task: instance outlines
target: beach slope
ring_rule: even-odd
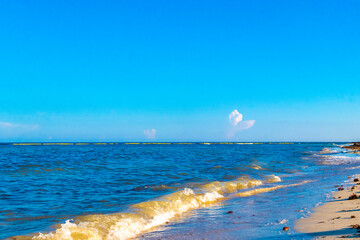
[[[336,190],[333,194],[331,200],[313,210],[314,212],[308,217],[299,219],[294,225],[297,232],[309,234],[309,237],[332,239],[355,238],[360,238],[360,233],[357,231],[360,230],[360,219],[360,186],[359,176],[354,177],[356,178],[349,179],[349,183],[346,187],[340,186],[335,186]]]

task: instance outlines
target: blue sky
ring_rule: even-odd
[[[0,4],[0,141],[231,141],[354,141],[360,139],[360,75],[359,71],[360,57],[360,2],[356,0],[344,1],[321,0],[317,1],[216,1],[212,0],[202,1],[185,0],[179,1],[114,1],[56,0],[52,1],[30,0],[3,0]],[[235,109],[244,116],[236,127],[229,119],[229,114]],[[245,129],[246,121],[253,121],[252,126]]]

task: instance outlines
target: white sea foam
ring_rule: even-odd
[[[266,182],[270,183],[281,182],[281,178],[278,176],[274,175],[270,175],[266,177]]]
[[[321,154],[335,154],[343,151],[341,149],[329,148],[324,148],[318,153]]]
[[[359,163],[360,163],[360,156],[358,155],[353,154],[352,156],[339,156],[341,155],[324,156],[320,157],[324,160],[322,162],[323,164],[332,165],[348,164]]]
[[[189,188],[184,189],[165,196],[159,199],[155,199],[154,201],[144,202],[131,206],[132,211],[128,213],[102,214],[89,215],[76,218],[76,224],[68,220],[55,231],[51,233],[45,234],[40,233],[38,236],[34,236],[33,239],[54,240],[80,240],[84,239],[95,240],[113,240],[132,239],[145,232],[150,230],[155,227],[165,224],[173,218],[187,211],[200,208],[214,202],[224,199],[224,195],[236,192],[241,189],[247,189],[256,186],[263,185],[262,181],[242,177],[233,181],[225,182],[211,182],[200,187],[195,191]],[[276,182],[281,181],[279,177],[271,175],[266,182]]]

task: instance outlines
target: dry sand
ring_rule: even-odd
[[[337,186],[332,199],[320,206],[314,209],[312,214],[308,217],[299,219],[295,224],[295,230],[301,233],[306,233],[315,238],[324,239],[360,238],[360,225],[359,229],[353,228],[353,226],[360,223],[360,185],[357,185],[360,181],[353,182],[355,178],[360,179],[360,175],[350,179],[348,184],[342,188],[345,190],[339,189],[342,186]],[[348,200],[350,195],[357,194],[359,199]]]

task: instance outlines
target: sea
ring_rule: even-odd
[[[337,185],[347,182],[360,169],[360,156],[346,149],[340,147],[347,143],[306,143],[302,142],[250,143],[187,143],[8,143],[0,144],[0,239],[99,240],[134,239],[311,239],[315,235],[298,233],[293,228],[295,220],[308,216],[314,208],[331,197],[331,192],[337,190]],[[284,231],[285,226],[290,230]]]

